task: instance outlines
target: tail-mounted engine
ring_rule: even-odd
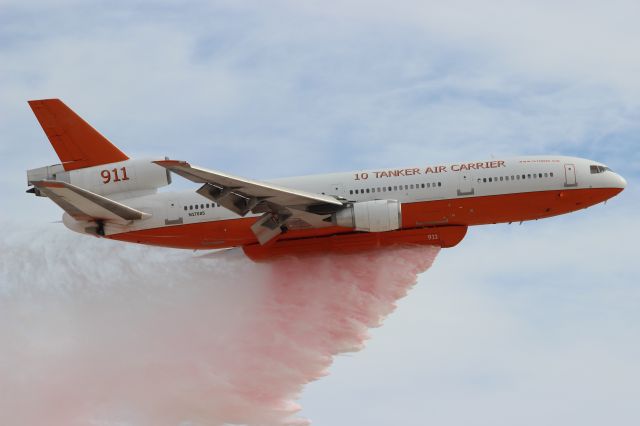
[[[399,201],[395,200],[373,200],[375,201],[357,202],[352,204],[334,214],[332,218],[334,224],[340,226],[353,228],[358,231],[373,232],[381,232],[395,230],[401,228],[401,205]]]
[[[159,188],[171,184],[171,178],[169,170],[154,163],[154,159],[133,160],[129,160],[74,170],[65,171],[61,164],[32,169],[27,172],[28,181],[30,185],[35,182],[44,180],[66,182],[100,195],[106,195],[125,192],[139,192],[154,191]],[[29,191],[41,195],[36,187]]]

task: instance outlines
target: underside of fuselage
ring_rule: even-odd
[[[264,245],[258,243],[250,228],[255,221],[254,217],[176,225],[108,235],[110,239],[157,246],[198,250],[217,249],[231,247],[242,247],[247,255],[256,261],[292,254],[304,254],[324,252],[353,252],[401,244],[433,245],[446,248],[455,246],[465,237],[468,226],[536,220],[580,210],[607,200],[620,192],[621,188],[590,188],[532,192],[428,201],[402,204],[402,229],[380,233],[354,232],[350,228],[336,227],[301,230],[290,230],[271,243]]]

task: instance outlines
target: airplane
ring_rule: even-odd
[[[167,158],[131,159],[57,98],[28,102],[62,163],[26,171],[30,193],[49,198],[64,210],[63,223],[72,231],[113,240],[173,248],[208,250],[240,247],[253,261],[263,261],[291,254],[334,252],[354,252],[400,244],[432,245],[452,248],[463,239],[469,226],[530,221],[576,211],[605,201],[619,194],[626,186],[626,180],[602,163],[582,158],[555,155],[533,156],[444,164],[422,164],[416,167],[386,168],[268,180],[253,180]],[[157,190],[171,184],[173,173],[200,185],[196,190],[161,192]]]

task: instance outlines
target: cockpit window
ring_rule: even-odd
[[[590,169],[591,174],[595,174],[602,173],[606,171],[611,171],[611,169],[605,166],[593,165],[592,166],[591,164]]]

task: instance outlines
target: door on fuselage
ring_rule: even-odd
[[[465,170],[458,173],[458,185],[457,196],[464,196],[473,195],[475,191],[473,185],[473,177],[469,171]]]
[[[566,164],[564,165],[565,171],[565,187],[572,187],[577,186],[576,173],[574,164]]]
[[[167,204],[167,216],[165,219],[165,225],[175,225],[183,223],[183,211],[180,204],[174,200],[169,200]]]

